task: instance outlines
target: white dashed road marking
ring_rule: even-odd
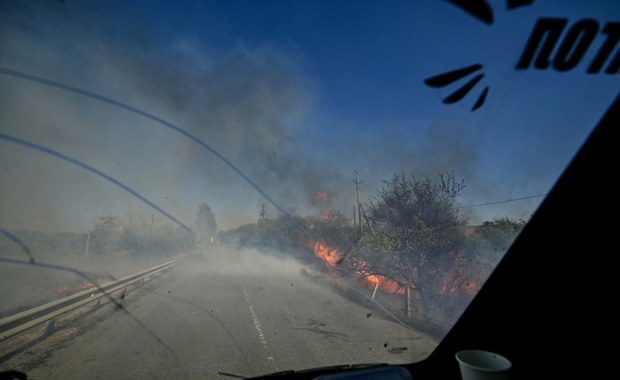
[[[248,302],[249,311],[258,334],[258,338],[261,343],[267,354],[266,359],[274,363],[274,358],[273,355],[269,349],[267,341],[262,329],[256,313],[252,305],[248,294],[244,286],[242,284],[242,288],[247,304]],[[274,364],[275,371],[279,371],[278,367]]]

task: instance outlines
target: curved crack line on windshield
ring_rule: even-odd
[[[142,116],[163,126],[179,133],[213,154],[229,167],[249,184],[280,212],[300,231],[307,237],[311,238],[310,232],[288,212],[277,203],[243,172],[224,156],[212,147],[194,135],[180,127],[159,117],[135,107],[126,104],[114,99],[83,89],[41,77],[3,67],[0,67],[0,73],[12,77],[26,80],[80,95],[94,99]],[[374,303],[385,309],[377,301],[373,300]],[[337,263],[338,265],[344,259],[344,255]],[[401,325],[402,321],[393,316]],[[361,290],[353,287],[356,291],[361,293]]]
[[[35,263],[35,259],[29,247],[23,242],[15,235],[9,231],[1,227],[0,228],[0,233],[5,236],[11,241],[20,247],[23,252],[29,257],[29,261],[32,265],[33,264]]]
[[[149,200],[133,189],[122,182],[107,174],[79,160],[42,145],[37,144],[0,132],[0,139],[19,145],[35,150],[39,151],[63,160],[86,170],[110,182],[116,186],[124,190],[140,200],[182,228],[189,232],[193,232],[190,228],[181,222],[173,216],[161,208],[153,202]]]
[[[80,95],[111,105],[142,116],[178,133],[189,139],[214,155],[223,162],[250,185],[281,213],[300,231],[309,238],[311,238],[310,232],[288,212],[277,203],[243,172],[224,156],[212,147],[194,135],[180,127],[159,117],[135,107],[126,104],[114,99],[97,94],[93,92],[59,82],[18,71],[2,67],[0,67],[0,73],[12,77],[26,80]],[[378,306],[400,324],[410,329],[412,329],[387,310],[379,303],[375,300],[371,301]],[[359,289],[352,285],[347,284],[348,287],[361,294],[365,294]]]
[[[213,154],[240,176],[301,231],[308,237],[310,237],[309,231],[288,212],[278,204],[269,196],[253,181],[235,165],[215,149],[191,133],[180,127],[159,117],[135,107],[126,104],[114,99],[62,83],[11,69],[0,67],[0,74],[22,79],[63,90],[94,99],[137,114],[160,124],[179,133]]]
[[[205,374],[218,375],[243,379],[246,377],[230,373],[216,370],[199,364],[183,356],[181,356],[160,337],[124,307],[123,303],[117,301],[114,297],[100,286],[99,283],[86,273],[73,268],[61,265],[48,263],[44,263],[5,258],[0,257],[0,262],[17,265],[32,266],[44,269],[63,271],[75,274],[90,283],[110,301],[116,308],[124,313],[168,352],[174,359],[199,372]],[[15,235],[1,228],[1,231],[9,233],[13,242],[26,252],[32,252],[28,246]],[[122,295],[121,301],[125,298]]]
[[[169,346],[158,336],[126,309],[122,303],[117,301],[114,297],[100,286],[94,279],[83,272],[73,268],[61,265],[48,263],[32,263],[27,261],[4,258],[0,258],[0,262],[18,265],[23,265],[39,267],[45,269],[49,269],[63,271],[72,273],[80,277],[95,287],[97,291],[101,292],[117,309],[121,310],[142,328],[167,350],[176,357],[175,351]],[[123,300],[124,296],[120,298]]]

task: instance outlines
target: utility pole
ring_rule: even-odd
[[[362,229],[362,219],[361,221],[362,216],[360,202],[359,188],[359,184],[363,183],[363,181],[359,181],[358,178],[358,171],[354,169],[355,178],[352,183],[355,183],[356,188],[358,216],[358,221],[359,231],[361,235]]]
[[[85,258],[88,258],[89,248],[90,237],[90,233],[88,233],[87,236],[86,245],[85,254]]]
[[[265,205],[266,204],[262,204],[261,209],[259,215],[261,220],[264,220],[265,216],[266,216]]]
[[[367,225],[371,232],[374,237],[375,233],[375,232],[366,214],[364,209],[362,207],[362,213]]]

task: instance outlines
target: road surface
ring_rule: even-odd
[[[108,305],[55,333],[50,337],[12,357],[0,367],[24,371],[32,379],[79,378],[101,379],[108,378],[156,379],[185,378],[191,379],[230,378],[222,373],[248,377],[292,369],[296,370],[342,364],[371,363],[404,363],[420,360],[429,354],[436,345],[434,340],[342,297],[327,286],[300,271],[303,265],[291,259],[268,256],[227,246],[222,246],[182,260],[163,276],[129,293],[123,300],[124,310]]]

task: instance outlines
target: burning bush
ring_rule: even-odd
[[[456,199],[465,186],[463,181],[456,180],[453,173],[441,173],[437,183],[428,178],[406,177],[403,172],[386,181],[376,197],[366,205],[364,215],[368,229],[361,230],[340,212],[328,206],[329,197],[327,192],[317,192],[316,202],[325,205],[323,214],[312,217],[284,216],[273,219],[262,219],[257,223],[231,232],[228,237],[235,236],[248,245],[279,250],[309,260],[304,254],[311,250],[317,258],[325,263],[324,269],[336,278],[353,280],[375,293],[377,289],[396,295],[405,294],[407,289],[411,290],[417,320],[424,319],[444,330],[450,327],[486,279],[499,259],[524,225],[507,219],[499,219],[477,227],[466,226],[467,219],[460,214]]]
[[[419,179],[413,176],[409,179],[403,173],[394,176],[391,181],[384,181],[384,187],[379,191],[378,198],[368,204],[369,218],[374,226],[375,234],[365,234],[359,241],[354,252],[357,257],[367,262],[376,270],[403,284],[422,291],[421,279],[427,277],[427,268],[451,262],[451,253],[463,246],[464,237],[457,228],[465,224],[465,220],[458,212],[456,198],[465,185],[455,179],[453,173],[439,174],[439,184],[434,184],[429,178]]]

